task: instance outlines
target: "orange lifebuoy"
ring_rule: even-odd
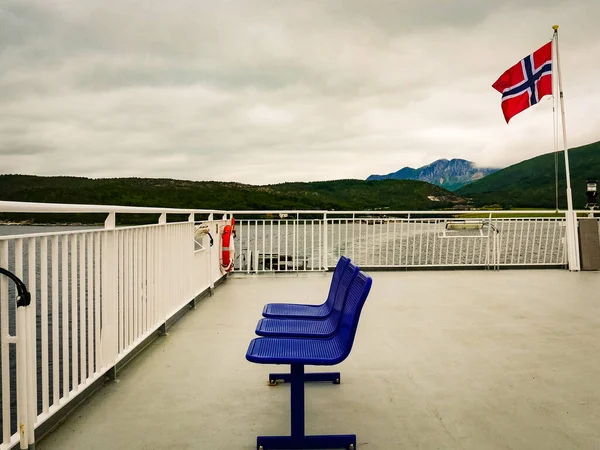
[[[232,236],[235,238],[235,220],[233,217],[230,224],[224,226],[222,231],[221,248],[221,271],[224,273],[228,273],[233,269],[235,256],[234,247],[234,242]]]

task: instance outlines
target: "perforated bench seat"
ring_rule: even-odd
[[[336,265],[332,279],[327,299],[323,304],[315,305],[280,303],[269,303],[264,306],[262,314],[264,317],[275,318],[295,318],[299,319],[306,318],[326,318],[332,311],[335,297],[341,277],[350,260],[349,258],[342,256]]]
[[[252,362],[262,364],[284,364],[321,365],[335,365],[341,362],[346,356],[345,351],[348,345],[337,336],[327,339],[278,338],[257,338],[251,341],[247,354],[247,359]]]
[[[269,318],[281,318],[285,317],[290,318],[315,318],[313,317],[323,318],[327,317],[331,312],[331,308],[326,303],[319,305],[289,304],[291,303],[272,303],[265,305],[262,314],[263,316]]]
[[[292,337],[315,338],[313,337],[324,338],[331,337],[337,330],[337,322],[327,318],[322,320],[277,319],[265,318],[259,321],[256,328],[256,334],[260,336],[271,337]]]

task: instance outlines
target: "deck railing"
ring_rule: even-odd
[[[233,215],[237,220],[236,226],[234,270],[239,273],[302,271],[322,271],[334,266],[340,255],[345,254],[362,267],[377,268],[494,267],[505,266],[566,266],[565,215],[548,212],[519,212],[525,217],[508,217],[492,212],[475,217],[472,212],[366,211],[221,211],[0,202],[0,213],[102,213],[108,215],[103,228],[10,236],[0,236],[0,265],[22,278],[32,294],[31,306],[16,308],[14,286],[7,278],[0,276],[0,364],[2,376],[0,396],[2,405],[0,450],[11,448],[20,443],[22,449],[34,446],[36,431],[79,399],[82,393],[108,374],[201,293],[211,289],[222,276],[220,231]],[[116,214],[159,214],[158,223],[139,226],[116,227]],[[187,215],[187,221],[168,222],[168,215]]]
[[[551,212],[522,212],[520,217],[503,217],[500,212],[486,214],[478,218],[473,218],[473,212],[385,212],[309,212],[305,211],[255,212],[253,217],[246,211],[236,211],[236,270],[247,273],[324,270],[333,266],[342,253],[363,267],[376,268],[435,268],[521,266],[563,266],[567,264],[565,246],[565,216]]]
[[[30,307],[16,307],[14,284],[6,277],[0,275],[0,350],[2,414],[0,418],[2,434],[0,449],[4,450],[20,444],[21,449],[33,446],[37,429],[108,373],[150,336],[154,334],[200,294],[212,288],[221,276],[218,246],[210,246],[208,236],[195,233],[199,225],[211,227],[215,236],[218,226],[224,224],[223,213],[216,211],[69,205],[37,205],[0,202],[0,212],[65,213],[102,212],[108,215],[104,228],[85,230],[9,236],[0,236],[0,266],[11,271],[25,282],[32,296]],[[160,213],[159,224],[115,228],[115,216],[121,214]],[[189,221],[171,223],[167,221],[169,214],[187,215]],[[194,220],[196,214],[206,217],[200,224]]]

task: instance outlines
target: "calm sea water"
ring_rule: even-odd
[[[76,230],[91,229],[98,228],[100,227],[84,226],[55,226],[25,225],[0,225],[0,236],[6,236],[27,234],[42,233],[60,232],[65,231]]]

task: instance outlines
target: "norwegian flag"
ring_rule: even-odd
[[[507,124],[513,116],[538,103],[544,96],[553,94],[552,83],[552,40],[545,45],[513,66],[501,75],[492,87],[502,94],[502,108]]]

